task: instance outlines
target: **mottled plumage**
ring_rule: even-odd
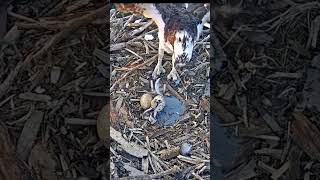
[[[163,72],[166,70],[162,66],[162,61],[164,54],[164,50],[168,53],[172,54],[172,68],[170,72],[167,77],[169,79],[173,79],[177,84],[180,80],[179,74],[177,72],[175,67],[177,62],[181,66],[182,66],[189,62],[192,56],[193,48],[195,43],[199,38],[203,28],[203,24],[205,23],[205,19],[200,20],[191,13],[184,8],[176,6],[170,3],[160,3],[156,4],[150,3],[121,3],[115,5],[119,11],[124,11],[133,13],[138,15],[142,15],[153,20],[156,24],[158,26],[159,50],[158,62],[156,66],[152,75],[154,79]]]

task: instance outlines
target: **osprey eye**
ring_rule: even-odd
[[[181,42],[181,38],[179,36],[178,41],[179,42]]]

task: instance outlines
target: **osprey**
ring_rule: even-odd
[[[184,66],[191,59],[195,42],[198,40],[203,29],[203,26],[210,17],[210,11],[200,20],[191,13],[184,8],[180,8],[172,4],[168,3],[116,3],[115,5],[119,11],[128,12],[138,15],[141,15],[147,18],[150,18],[154,21],[158,28],[159,49],[158,50],[158,61],[156,66],[152,74],[153,79],[156,79],[160,74],[166,72],[162,65],[162,60],[164,55],[164,51],[172,55],[172,68],[169,74],[167,75],[167,79],[171,79],[177,83],[179,83],[180,79],[179,75],[176,69],[176,66]]]

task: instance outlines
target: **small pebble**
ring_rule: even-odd
[[[180,154],[183,155],[187,155],[191,152],[192,146],[191,144],[187,143],[183,143],[180,148]]]

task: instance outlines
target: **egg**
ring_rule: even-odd
[[[152,95],[148,93],[146,93],[142,95],[140,99],[140,104],[143,109],[146,109],[150,108],[152,99],[153,99]]]

